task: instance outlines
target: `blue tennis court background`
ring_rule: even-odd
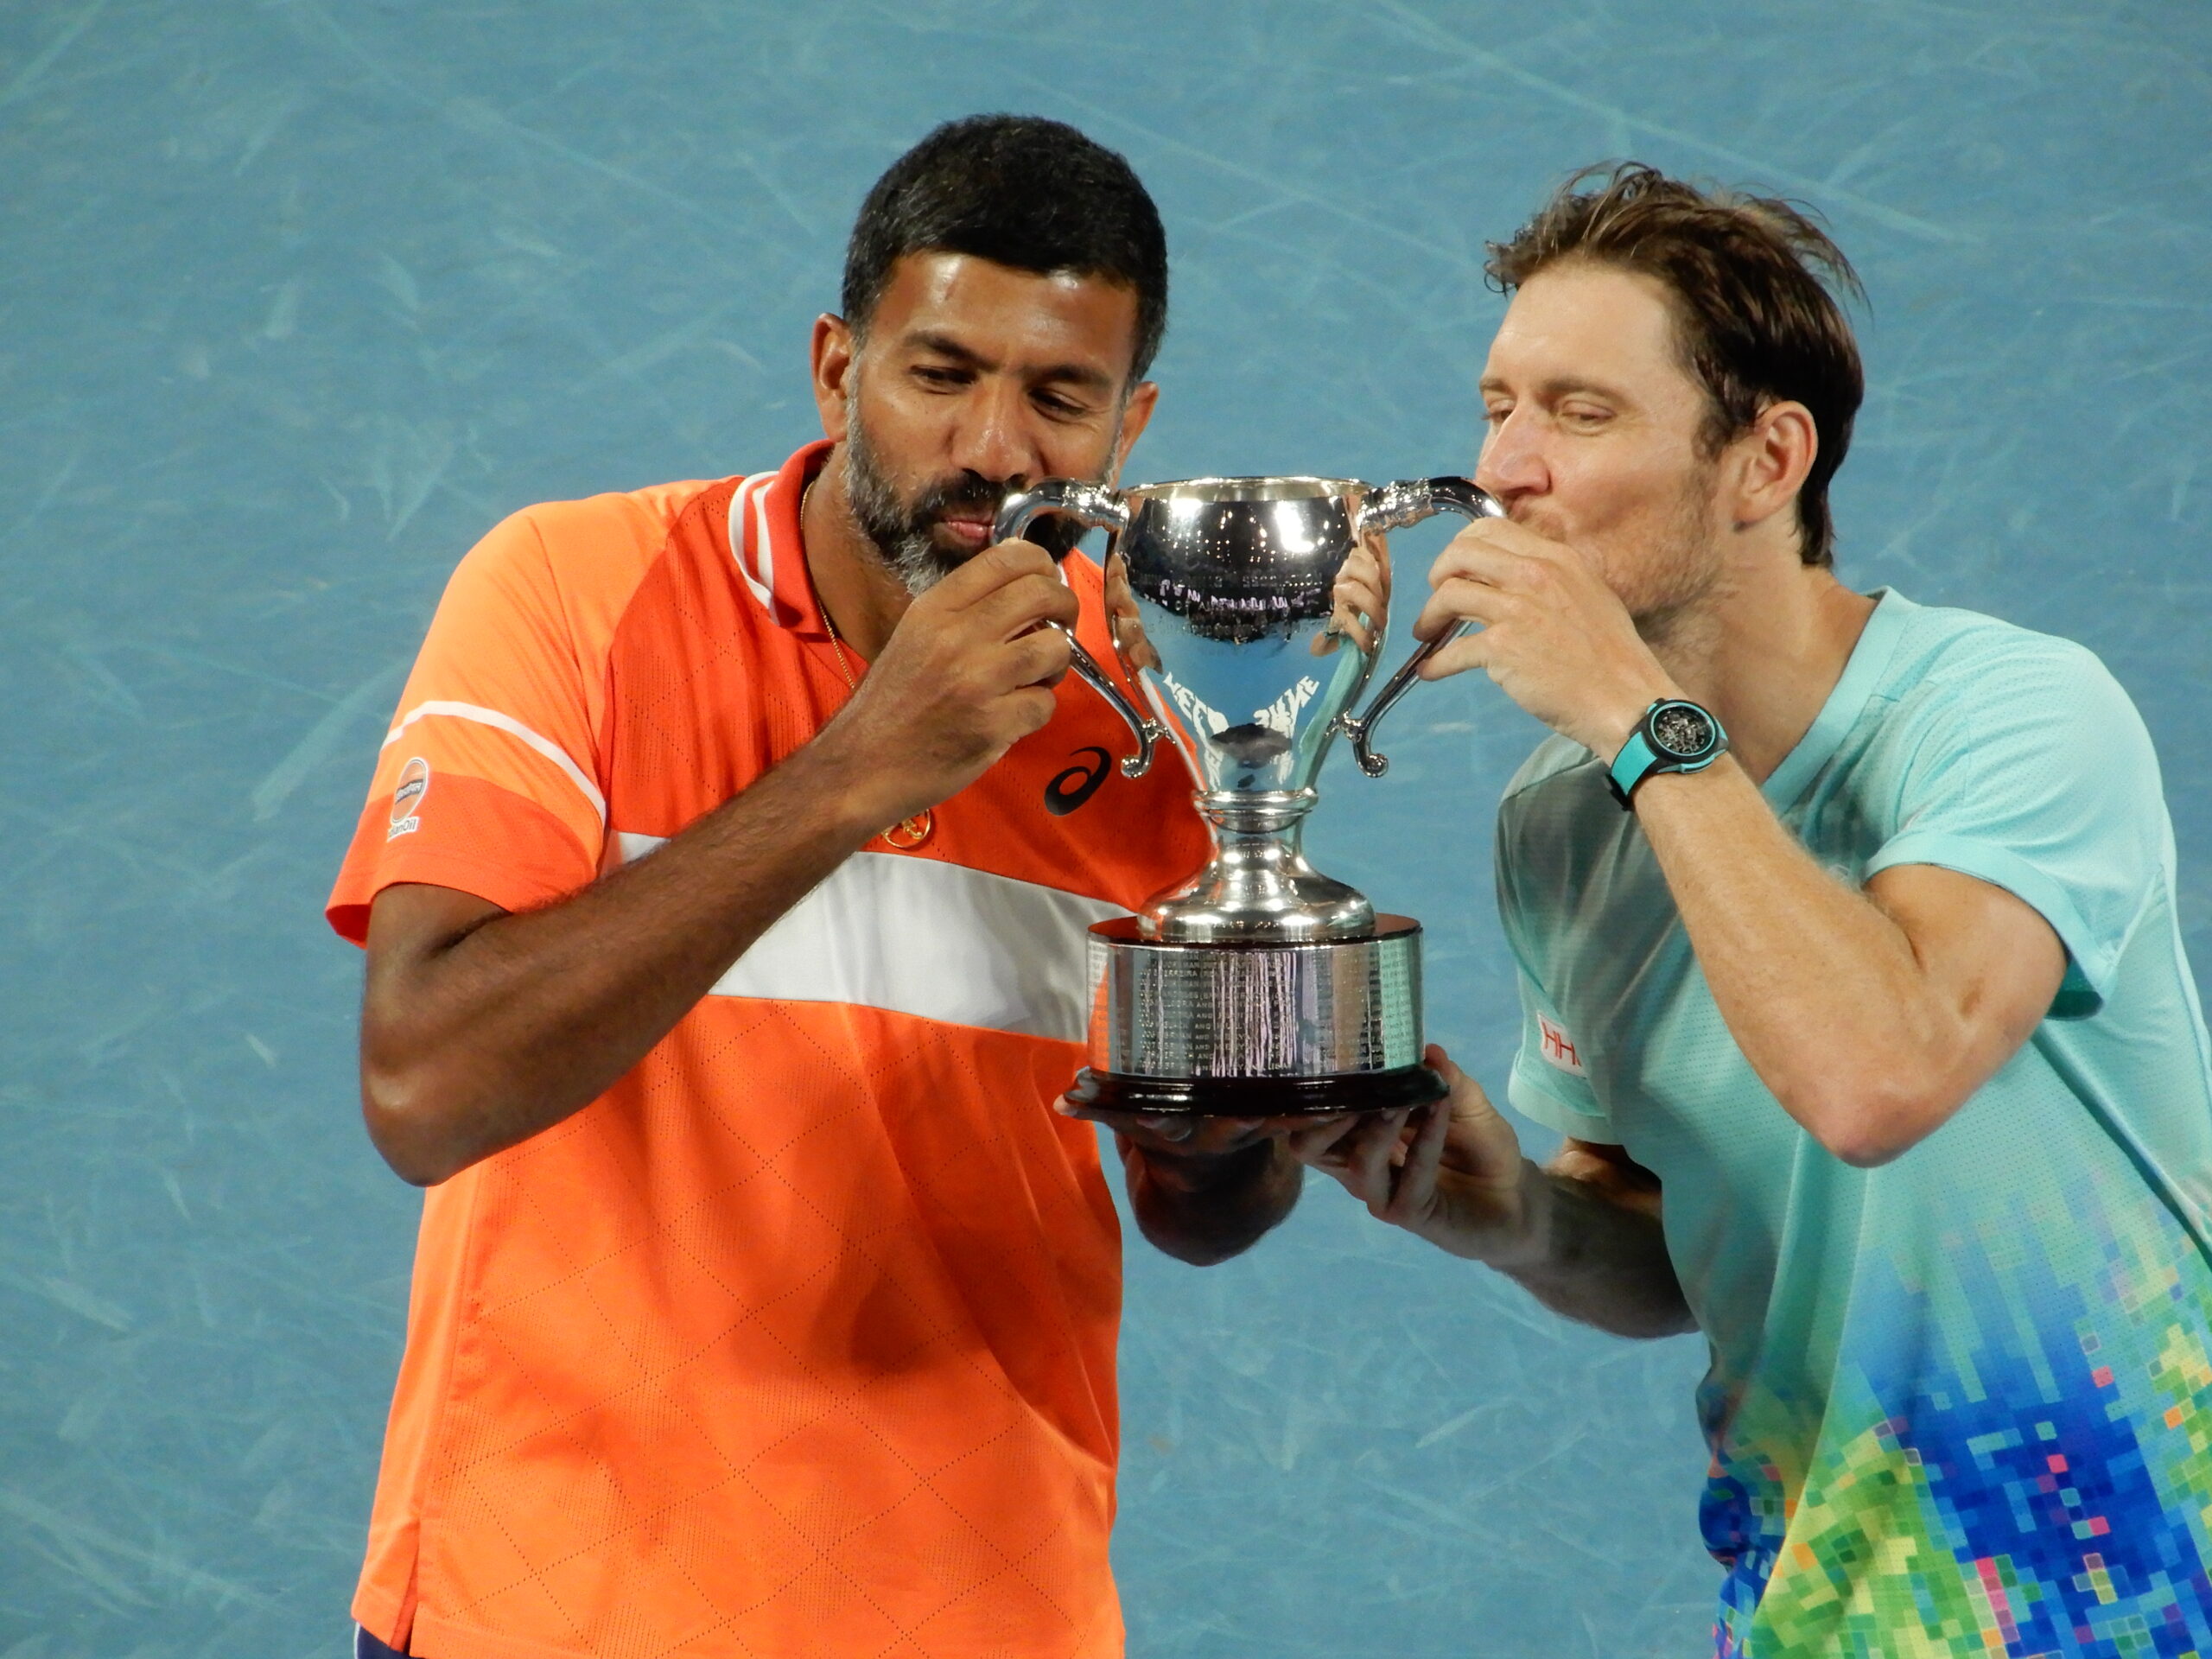
[[[358,1128],[351,1073],[359,962],[318,918],[386,717],[446,572],[482,529],[524,502],[771,466],[817,432],[803,369],[807,325],[834,302],[843,238],[867,183],[936,120],[1001,107],[1063,116],[1129,155],[1161,203],[1175,262],[1162,405],[1132,474],[1315,470],[1382,479],[1471,464],[1478,364],[1502,302],[1480,283],[1480,255],[1573,165],[1616,155],[1792,194],[1821,209],[1867,279],[1870,397],[1837,496],[1846,579],[1987,610],[2089,643],[2144,707],[2166,767],[2195,960],[2212,961],[2211,469],[2212,10],[2192,3],[1414,3],[605,4],[14,0],[0,18],[0,1657],[338,1656],[405,1302],[416,1197],[382,1169]],[[1681,1656],[1702,1640],[1714,1572],[1694,1547],[1696,1341],[1633,1345],[1566,1326],[1503,1284],[1376,1226],[1332,1187],[1314,1187],[1294,1223],[1243,1262],[1194,1273],[1130,1243],[1119,1564],[1137,1655]],[[1535,730],[1484,683],[1423,690],[1396,716],[1387,782],[1331,762],[1318,861],[1429,926],[1430,1027],[1495,1085],[1514,1030],[1487,870],[1493,802]],[[1444,534],[1401,537],[1412,587]]]

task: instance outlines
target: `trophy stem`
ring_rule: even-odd
[[[1197,796],[1197,804],[1211,828],[1216,855],[1192,880],[1147,903],[1137,918],[1143,937],[1174,943],[1281,944],[1369,938],[1376,931],[1375,911],[1363,894],[1314,870],[1302,853],[1303,821],[1319,798],[1314,789],[1281,791],[1208,791]]]
[[[1302,835],[1302,823],[1318,802],[1318,790],[1308,787],[1292,791],[1252,791],[1222,790],[1203,791],[1194,798],[1198,810],[1213,827],[1217,845],[1224,836],[1288,838],[1294,841]]]

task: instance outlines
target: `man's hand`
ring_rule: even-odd
[[[1461,530],[1430,570],[1433,595],[1414,626],[1416,637],[1429,640],[1469,620],[1480,629],[1447,645],[1423,665],[1422,678],[1437,679],[1481,668],[1523,709],[1610,762],[1653,701],[1681,694],[1639,633],[1629,612],[1588,559],[1575,549],[1510,520],[1485,518]]]
[[[1424,1057],[1451,1086],[1448,1100],[1421,1111],[1380,1114],[1289,1136],[1292,1154],[1336,1179],[1376,1216],[1447,1251],[1504,1272],[1557,1313],[1619,1335],[1652,1338],[1695,1328],[1665,1248],[1659,1182],[1619,1148],[1568,1141],[1548,1169],[1540,1170],[1522,1155],[1516,1135],[1476,1084],[1432,1045]]]
[[[1233,1118],[1188,1113],[1098,1113],[1083,1114],[1114,1129],[1134,1213],[1145,1236],[1163,1252],[1193,1265],[1211,1265],[1241,1253],[1287,1217],[1296,1203],[1304,1174],[1301,1165],[1285,1149],[1284,1140],[1294,1130],[1312,1130],[1319,1124],[1343,1124],[1343,1116]]]
[[[887,825],[942,802],[972,784],[1016,742],[1049,723],[1057,705],[1053,690],[1071,663],[1068,638],[1049,622],[1072,628],[1079,606],[1046,551],[1019,539],[983,550],[911,603],[849,704],[825,728],[814,745],[838,761],[869,821]]]
[[[1145,633],[1128,577],[1126,557],[1117,550],[1109,556],[1104,569],[1103,599],[1111,637],[1123,669],[1134,683],[1139,670],[1160,670],[1162,661]]]
[[[1333,1178],[1380,1219],[1414,1233],[1449,1253],[1503,1268],[1521,1264],[1530,1257],[1529,1180],[1537,1173],[1522,1156],[1517,1137],[1475,1081],[1454,1065],[1442,1049],[1431,1045],[1424,1059],[1442,1075],[1452,1090],[1448,1098],[1431,1107],[1366,1115],[1292,1133],[1287,1141],[1294,1156]]]
[[[1391,572],[1386,552],[1364,543],[1355,548],[1340,568],[1332,587],[1332,611],[1329,626],[1315,638],[1310,649],[1318,656],[1333,652],[1341,639],[1349,639],[1362,652],[1372,650],[1380,643],[1377,630],[1386,621],[1391,591]]]

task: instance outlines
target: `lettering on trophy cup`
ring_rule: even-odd
[[[1163,669],[1159,677],[1170,698],[1186,720],[1203,734],[1217,734],[1228,729],[1230,725],[1226,716],[1196,696],[1171,673]]]
[[[1255,711],[1254,721],[1287,737],[1295,736],[1297,717],[1321,688],[1319,683],[1311,677],[1306,677],[1283,693],[1268,708]]]

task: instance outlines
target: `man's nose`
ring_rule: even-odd
[[[1018,386],[985,382],[976,387],[954,430],[950,460],[955,467],[1010,487],[1024,487],[1036,468],[1036,460],[1025,423],[1026,404]]]
[[[1475,481],[1510,509],[1518,499],[1544,492],[1548,486],[1548,472],[1533,424],[1523,421],[1516,410],[1490,432],[1479,456]]]

